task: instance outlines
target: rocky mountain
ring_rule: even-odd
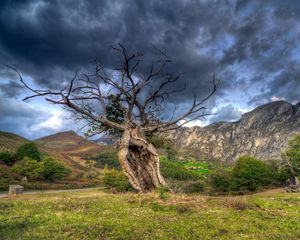
[[[244,155],[251,155],[263,160],[280,158],[282,149],[293,136],[300,133],[300,101],[296,106],[284,101],[276,101],[261,106],[247,113],[243,114],[240,120],[235,122],[222,122],[216,123],[203,127],[193,127],[189,128],[185,127],[170,133],[169,137],[175,140],[176,144],[187,151],[193,152],[194,154],[202,159],[211,160],[216,160],[226,162],[232,162],[238,157]]]

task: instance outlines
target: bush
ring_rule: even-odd
[[[11,171],[17,174],[22,176],[26,176],[28,179],[29,180],[39,180],[43,178],[43,170],[44,170],[42,162],[38,162],[35,160],[29,157],[26,157],[22,160],[17,162],[12,166]]]
[[[183,186],[182,187],[182,192],[185,193],[198,193],[203,192],[205,188],[205,184],[204,181],[199,180],[197,181],[191,181],[185,182]]]
[[[173,160],[177,160],[178,158],[178,148],[174,145],[170,139],[161,136],[153,135],[147,138],[148,141],[155,146],[155,148],[159,149],[162,154],[166,155],[167,159]]]
[[[227,192],[231,190],[233,178],[232,175],[232,171],[228,168],[224,167],[223,169],[217,169],[213,172],[211,173],[209,177],[209,181],[214,191],[219,192]]]
[[[39,160],[41,160],[41,156],[39,151],[38,150],[37,146],[33,143],[28,143],[20,146],[17,150],[17,156],[18,160],[22,160],[24,157],[28,157],[32,159]]]
[[[269,168],[271,173],[271,177],[272,185],[278,186],[282,186],[286,181],[288,179],[291,177],[291,173],[289,167],[287,166],[283,166],[281,161],[276,160],[269,160],[266,162]]]
[[[60,180],[64,178],[69,176],[71,174],[71,170],[64,165],[53,159],[48,157],[43,160],[43,175],[46,180],[52,181],[56,180]]]
[[[1,160],[4,164],[12,166],[10,165],[13,165],[14,161],[15,163],[17,158],[16,155],[14,153],[7,151],[3,151],[5,152],[1,152],[0,155],[0,162]]]
[[[119,171],[114,169],[110,170],[106,169],[104,173],[104,176],[103,181],[106,186],[117,191],[118,192],[122,192],[131,191],[132,189],[127,177],[123,172],[124,171]]]
[[[115,150],[111,150],[113,151],[109,151],[98,154],[96,157],[92,158],[92,160],[96,161],[95,166],[95,167],[102,168],[106,167],[110,169],[116,168],[115,169],[121,170],[121,167],[119,162],[118,159],[117,151]]]
[[[158,194],[160,199],[166,200],[168,197],[169,188],[166,186],[160,186],[158,189]]]
[[[286,162],[283,168],[287,169],[288,168],[290,169],[288,174],[289,176],[287,179],[292,176],[292,171],[294,172],[293,175],[300,175],[300,135],[296,135],[293,139],[290,140],[288,145],[288,149],[282,153],[282,157]]]
[[[234,166],[232,174],[233,174],[233,181],[232,186],[233,190],[248,190],[253,191],[257,190],[257,189],[267,185],[270,184],[271,173],[269,168],[268,167],[265,163],[254,158],[247,156],[243,156],[245,157],[240,157],[236,162]]]
[[[161,157],[160,160],[160,167],[161,173],[166,179],[179,180],[197,180],[201,179],[201,175],[195,171],[191,170],[185,168],[183,164],[176,162],[168,160],[164,157]]]
[[[21,180],[21,177],[15,173],[13,173],[9,167],[5,165],[1,165],[0,163],[0,190],[8,190],[9,185]]]

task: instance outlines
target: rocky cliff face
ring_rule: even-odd
[[[175,143],[182,148],[188,149],[195,152],[199,158],[209,160],[216,160],[226,162],[232,162],[238,157],[244,155],[251,155],[263,160],[280,158],[281,150],[293,136],[300,133],[300,101],[296,106],[284,101],[277,101],[259,107],[243,115],[239,121],[235,122],[223,122],[217,123],[204,127],[193,127],[189,128],[185,127],[170,133],[170,138],[175,139]]]

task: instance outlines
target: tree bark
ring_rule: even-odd
[[[166,185],[164,178],[160,175],[159,156],[154,146],[146,140],[145,134],[144,134],[139,126],[131,128],[127,128],[124,132],[122,137],[118,145],[119,150],[118,155],[119,160],[123,170],[129,181],[134,189],[139,192],[148,192],[153,190],[161,186]]]

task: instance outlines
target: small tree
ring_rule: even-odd
[[[105,168],[104,173],[103,181],[106,186],[117,191],[118,192],[124,192],[132,190],[131,186],[126,175],[121,171],[120,171],[113,169],[110,170]]]
[[[219,192],[227,192],[231,190],[232,190],[233,177],[232,174],[232,169],[223,166],[222,168],[215,169],[209,176],[209,180],[211,185],[212,185],[214,191]]]
[[[60,180],[64,178],[69,176],[71,174],[71,170],[64,165],[51,158],[48,157],[43,160],[43,175],[45,179],[49,181]]]
[[[112,130],[122,136],[118,144],[118,157],[123,170],[135,190],[142,192],[150,191],[166,184],[160,172],[158,153],[153,145],[147,141],[147,137],[155,133],[160,133],[178,128],[189,122],[208,115],[204,110],[203,103],[214,94],[219,82],[214,78],[211,92],[204,99],[198,99],[195,93],[191,106],[186,108],[186,111],[181,114],[176,113],[176,106],[168,119],[162,118],[164,109],[163,107],[165,99],[171,95],[184,90],[184,88],[177,89],[173,87],[180,77],[168,71],[166,66],[171,62],[165,52],[159,51],[160,58],[147,66],[143,65],[143,54],[130,54],[120,43],[117,48],[113,48],[121,59],[121,64],[113,70],[96,63],[95,74],[83,74],[79,77],[75,75],[68,87],[60,90],[44,90],[34,89],[27,84],[16,69],[9,67],[17,72],[21,82],[26,88],[33,92],[33,95],[26,97],[25,100],[37,97],[45,97],[48,102],[65,106],[74,112],[77,119],[87,121],[87,125],[91,128],[90,134],[96,134]]]
[[[17,158],[15,153],[8,151],[2,151],[4,152],[0,152],[0,162],[2,162],[7,165],[13,165],[14,161],[15,163]]]
[[[249,190],[253,191],[258,189],[259,188],[267,185],[270,184],[270,180],[271,174],[269,167],[263,162],[252,157],[248,156],[244,156],[237,159],[237,160],[234,166],[232,174],[233,174],[233,189],[236,190]]]
[[[283,150],[282,154],[283,164],[283,169],[286,173],[289,178],[290,185],[294,185],[298,186],[300,185],[299,181],[297,177],[300,173],[300,135],[298,135],[294,137],[294,138],[290,140],[288,144],[288,148]]]
[[[42,163],[37,161],[36,160],[29,157],[24,157],[23,160],[21,160],[17,162],[13,165],[11,169],[12,171],[13,172],[22,176],[26,176],[29,180],[39,180],[43,179],[43,171],[44,169]]]
[[[20,161],[21,160],[25,157],[28,157],[37,160],[41,160],[41,156],[39,151],[38,150],[37,146],[33,143],[28,143],[21,145],[17,150],[17,157]]]

